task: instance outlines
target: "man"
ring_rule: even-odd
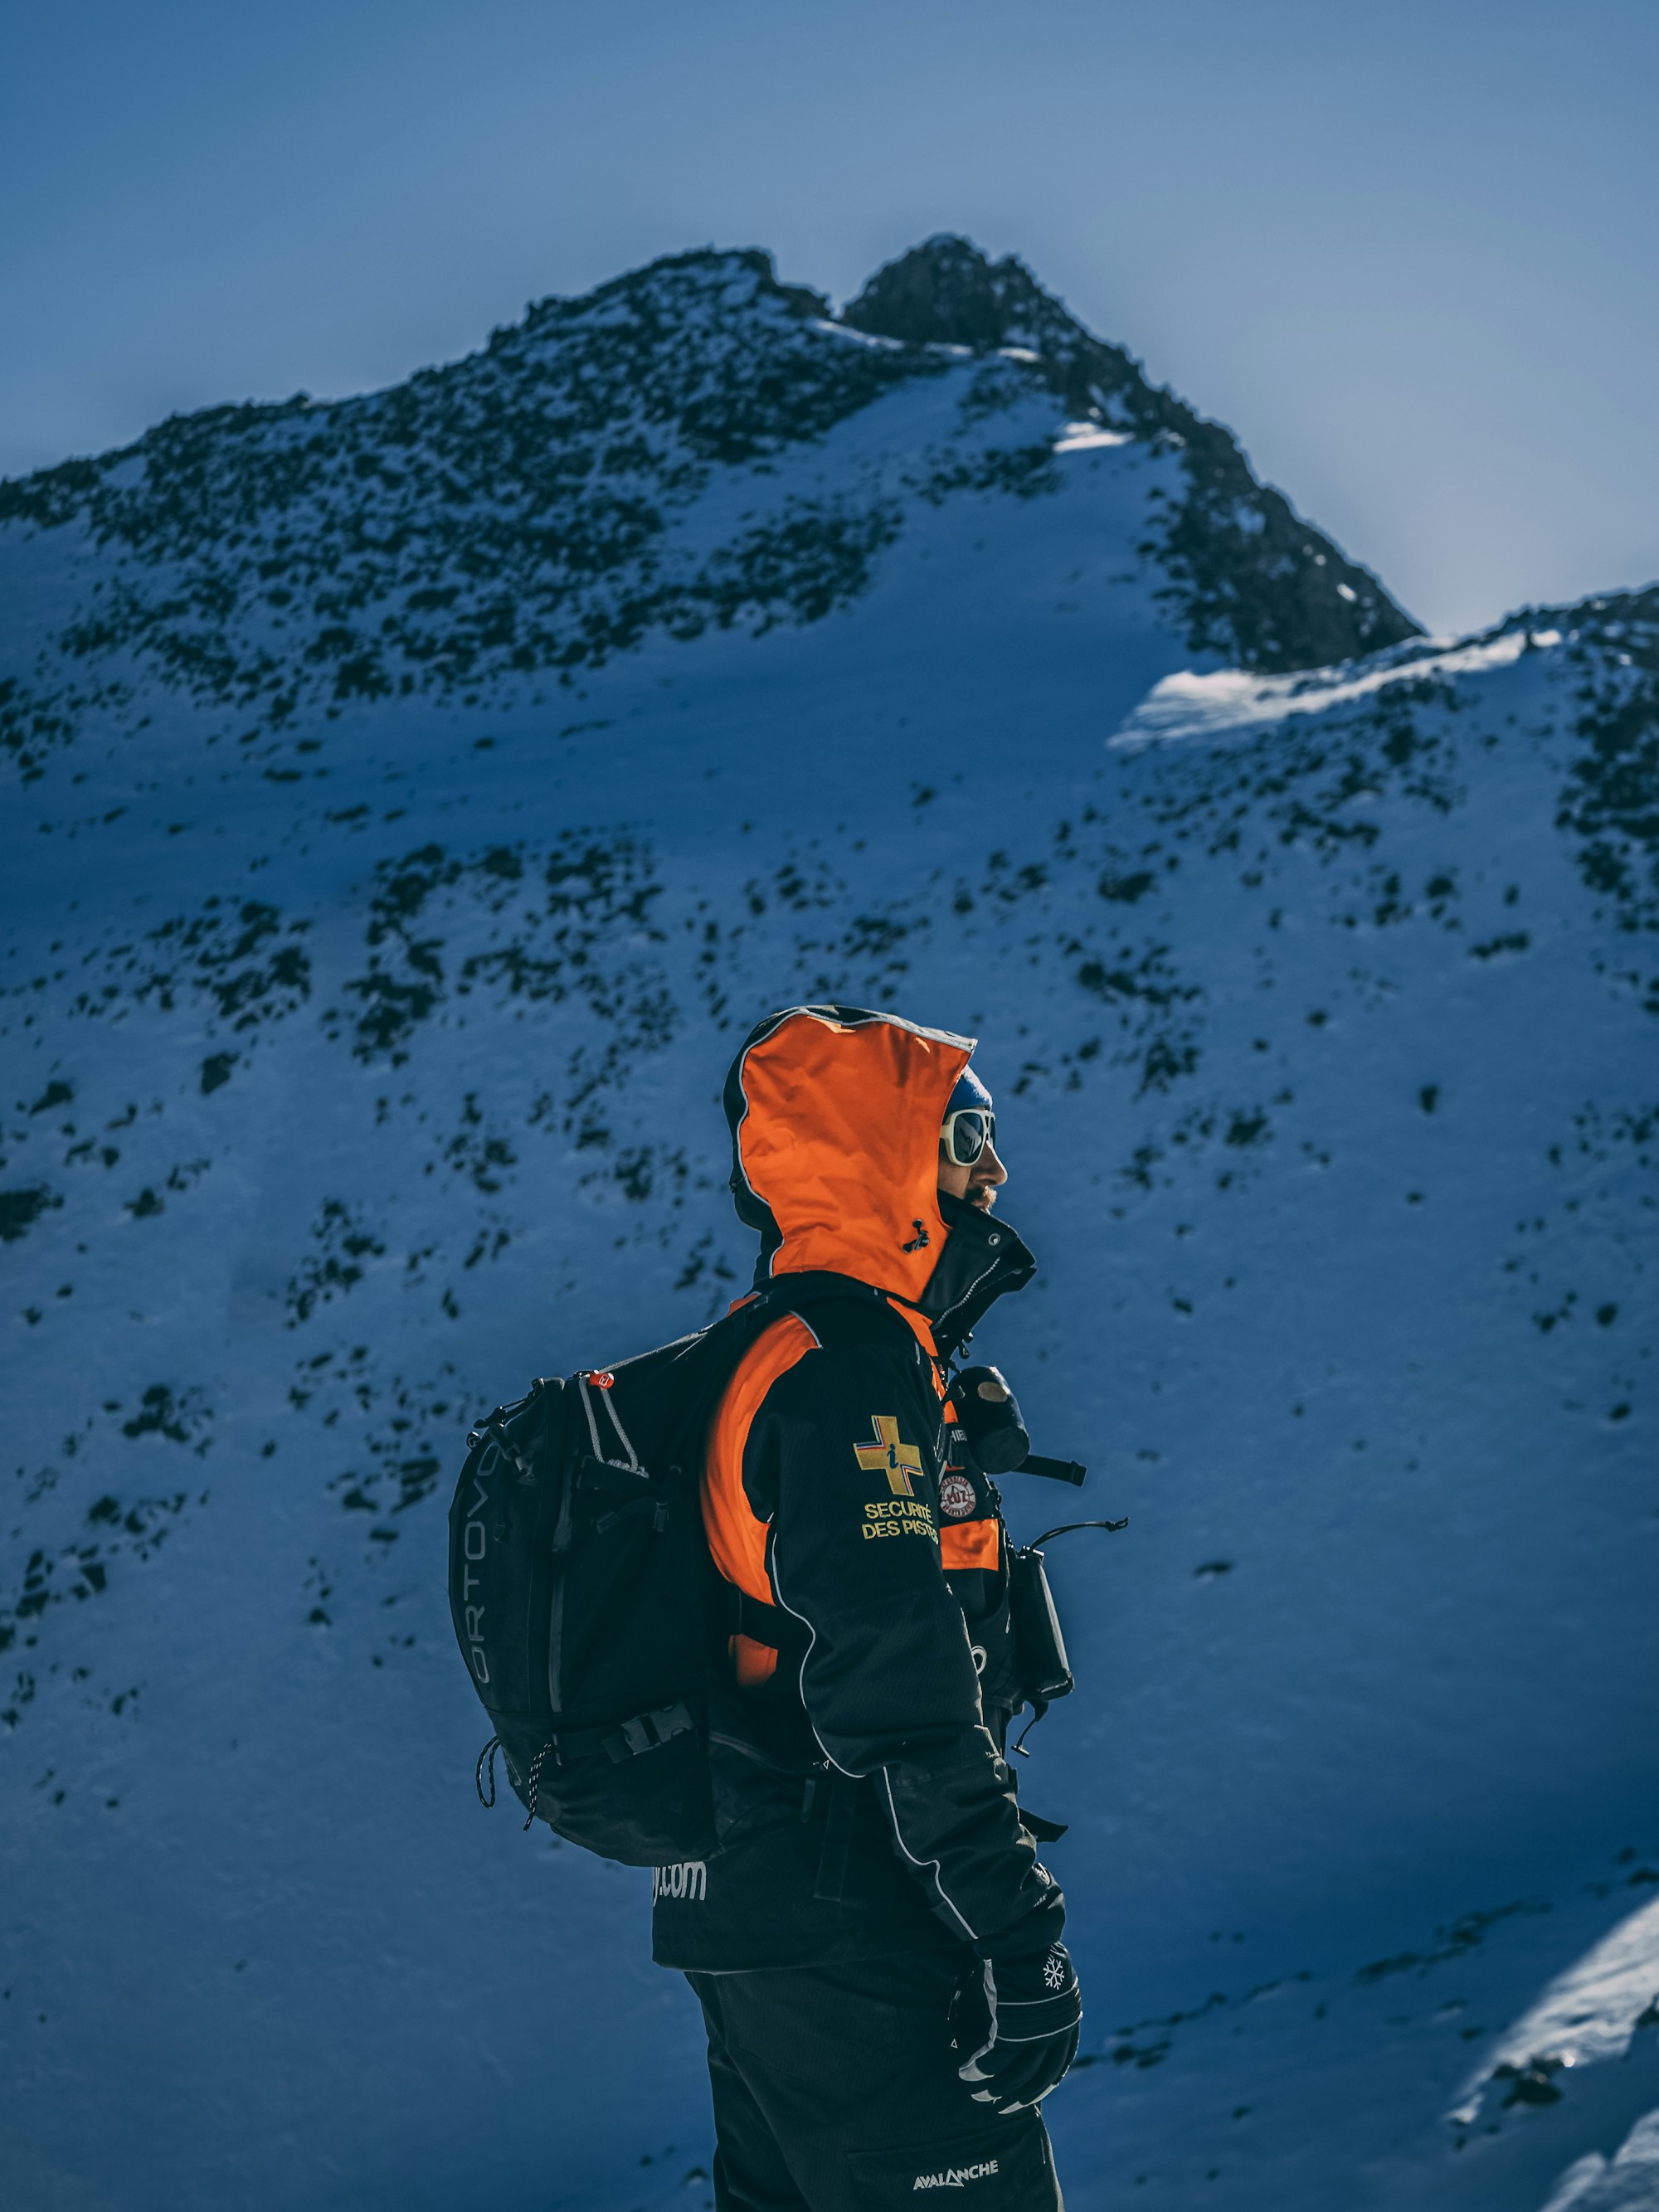
[[[653,1955],[685,1972],[705,2010],[717,2135],[715,2196],[721,2212],[869,2212],[936,2187],[969,2187],[988,2212],[1054,2212],[1060,2202],[1039,2106],[1075,2055],[1081,2003],[1061,1933],[1064,1902],[1021,1819],[1001,1747],[1018,1691],[995,1490],[966,1455],[944,1365],[995,1297],[1029,1281],[1036,1263],[992,1209],[1004,1181],[989,1094],[968,1066],[972,1041],[859,1009],[813,1006],[771,1016],[745,1042],[726,1085],[738,1212],[763,1237],[757,1281],[792,1301],[742,1359],[711,1425],[702,1480],[703,1518],[727,1613],[729,1680],[714,1693],[710,1753],[720,1850],[702,1867],[658,1871]]]

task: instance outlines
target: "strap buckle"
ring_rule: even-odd
[[[614,1764],[646,1753],[692,1729],[695,1724],[692,1715],[683,1699],[671,1705],[628,1719],[605,1737],[602,1745]]]

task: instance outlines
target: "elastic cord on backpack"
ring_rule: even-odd
[[[550,1741],[540,1748],[531,1765],[527,1779],[527,1794],[528,1811],[523,1831],[528,1832],[537,1814],[539,1774],[544,1763],[555,1748],[554,1743]]]
[[[493,1809],[496,1801],[496,1787],[494,1771],[494,1757],[500,1746],[500,1736],[493,1736],[480,1753],[475,1771],[475,1786],[481,1803],[487,1809]],[[489,1796],[484,1796],[486,1771],[489,1784]]]
[[[603,1464],[621,1464],[610,1459],[601,1446],[593,1405],[587,1378],[584,1376],[578,1378],[578,1392],[588,1429],[594,1458]],[[643,1473],[641,1464],[618,1413],[609,1389],[602,1393],[601,1400],[611,1424],[627,1456],[626,1464],[631,1471]]]

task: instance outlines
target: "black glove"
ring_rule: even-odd
[[[1076,2056],[1082,2014],[1079,1987],[1066,1948],[1057,1942],[1046,1951],[972,1960],[955,1995],[951,2016],[953,2046],[963,2057],[957,2070],[963,2080],[985,2085],[973,2091],[975,2100],[991,2103],[1000,2115],[1036,2106],[1059,2084]]]

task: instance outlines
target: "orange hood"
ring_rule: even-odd
[[[733,1137],[732,1188],[739,1217],[763,1234],[762,1277],[820,1270],[838,1273],[919,1304],[950,1233],[940,1212],[937,1188],[939,1132],[950,1096],[976,1041],[917,1025],[896,1016],[837,1006],[788,1008],[761,1023],[744,1043],[726,1080],[725,1101]]]

